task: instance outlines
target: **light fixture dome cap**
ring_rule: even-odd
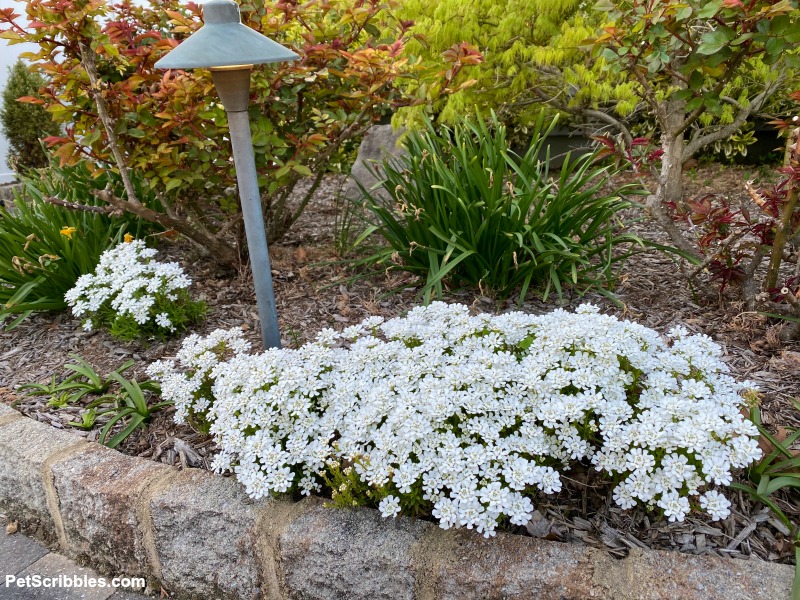
[[[298,60],[299,55],[241,23],[240,13],[238,4],[231,0],[209,0],[202,5],[204,25],[161,59],[155,63],[155,67],[161,69],[182,69],[222,67],[240,65],[251,65]]]

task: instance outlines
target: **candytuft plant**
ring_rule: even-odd
[[[34,311],[63,310],[67,306],[63,295],[73,287],[80,276],[90,272],[95,268],[102,253],[122,241],[124,233],[142,237],[153,231],[155,227],[131,215],[113,215],[97,201],[93,192],[107,188],[113,191],[122,187],[119,177],[109,172],[93,178],[84,164],[65,167],[52,166],[21,177],[22,189],[15,196],[12,206],[0,208],[0,324],[7,317],[14,317],[6,326],[10,330]],[[152,194],[146,193],[139,178],[134,177],[132,181],[144,205],[157,208],[159,204]],[[73,210],[70,206],[82,206],[84,210]]]
[[[107,327],[112,335],[127,340],[151,336],[164,338],[181,331],[202,319],[206,310],[205,303],[191,300],[188,290],[191,280],[177,263],[161,263],[153,259],[156,253],[155,249],[147,248],[142,240],[129,240],[102,254],[96,272],[82,276],[64,297],[75,316],[84,318],[82,327],[87,331],[99,327]]]
[[[298,350],[274,349],[251,356],[239,330],[216,331],[207,337],[188,336],[175,361],[160,361],[149,366],[147,374],[160,382],[164,399],[174,401],[178,421],[197,416],[208,422],[220,450],[213,463],[217,471],[232,470],[252,498],[287,492],[302,494],[326,491],[345,504],[376,505],[384,516],[430,514],[445,528],[472,527],[490,537],[501,522],[523,525],[530,520],[536,495],[561,490],[560,471],[580,463],[601,471],[612,486],[615,503],[626,510],[640,503],[659,511],[671,521],[683,520],[691,510],[702,510],[716,520],[728,516],[730,503],[720,491],[732,482],[732,470],[747,466],[760,457],[756,427],[740,413],[746,402],[738,393],[749,385],[735,382],[720,359],[721,349],[707,337],[674,328],[668,345],[658,333],[637,324],[598,314],[595,307],[583,306],[574,314],[561,310],[540,316],[518,313],[470,316],[469,307],[435,302],[388,322],[375,316],[340,333],[327,329]]]

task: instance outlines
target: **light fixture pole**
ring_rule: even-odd
[[[253,65],[297,60],[297,54],[242,24],[238,5],[233,0],[210,0],[202,5],[204,25],[154,65],[161,69],[179,69],[208,68],[227,115],[250,260],[257,302],[264,348],[277,348],[281,346],[269,256],[248,115],[250,76]]]

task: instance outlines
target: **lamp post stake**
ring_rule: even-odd
[[[251,64],[211,68],[212,78],[227,115],[242,211],[259,316],[263,344],[264,348],[280,348],[281,344],[268,249],[248,114]]]
[[[156,63],[157,68],[172,69],[210,68],[213,81],[227,114],[231,141],[260,322],[264,348],[280,348],[281,344],[266,236],[248,114],[250,74],[253,65],[296,60],[297,54],[242,24],[238,5],[233,0],[210,0],[203,5],[204,26]]]
[[[244,223],[260,321],[262,338],[264,348],[280,348],[281,344],[273,286],[269,254],[258,185],[248,112],[226,110],[228,120]]]

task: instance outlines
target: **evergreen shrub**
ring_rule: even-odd
[[[39,89],[45,84],[44,78],[37,73],[31,73],[22,61],[18,60],[9,70],[8,82],[2,93],[2,106],[0,110],[0,124],[3,134],[9,143],[10,151],[7,158],[8,166],[17,172],[25,168],[40,168],[48,165],[48,157],[40,141],[44,137],[59,134],[60,128],[40,104],[18,102],[19,98],[36,98]]]

